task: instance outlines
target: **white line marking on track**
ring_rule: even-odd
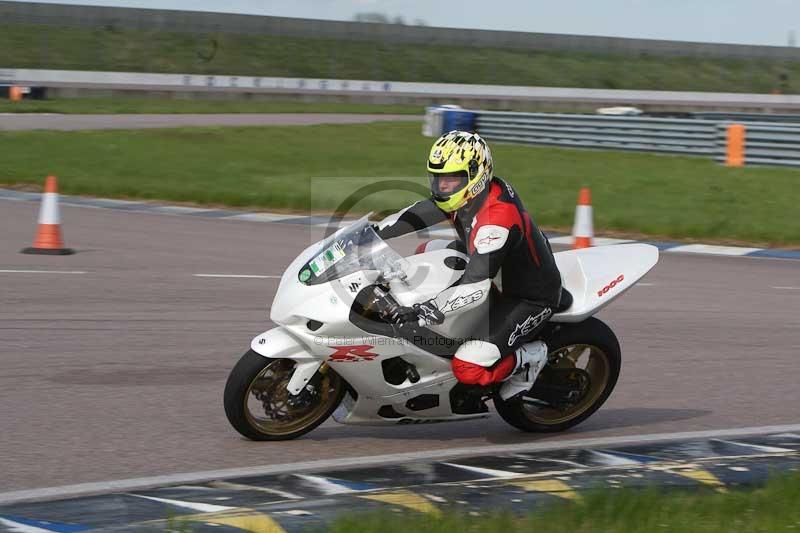
[[[244,214],[236,215],[224,218],[230,220],[239,220],[261,222],[272,222],[278,220],[286,220],[298,218],[302,218],[302,216],[267,213],[246,213]]]
[[[563,464],[568,465],[574,468],[587,468],[588,465],[579,463],[572,461],[560,459],[549,458],[540,458],[522,454],[514,454],[511,456],[521,459],[528,460],[532,460],[538,462]]]
[[[754,444],[737,442],[728,440],[718,439],[713,439],[714,441],[719,442],[726,444],[748,448],[767,453],[782,453],[793,452],[794,450],[787,448],[776,447],[772,446],[758,445]]]
[[[674,252],[683,253],[694,253],[731,256],[743,256],[749,253],[759,251],[761,250],[758,248],[735,247],[714,245],[694,244],[689,244],[670,248],[664,251],[672,253]]]
[[[596,450],[592,450],[591,452],[593,456],[599,459],[601,463],[607,466],[629,466],[642,464],[639,462],[626,457],[622,457],[614,454]]]
[[[459,464],[455,463],[443,462],[442,464],[453,467],[492,477],[493,478],[500,478],[502,479],[518,477],[524,474],[516,472],[512,472],[487,468]]]
[[[774,286],[771,288],[775,289],[780,290],[800,290],[800,287],[782,286]]]
[[[244,278],[267,279],[279,279],[283,276],[271,275],[251,275],[229,274],[192,274],[196,277],[211,278]]]
[[[130,496],[146,499],[166,504],[197,511],[204,513],[217,512],[221,512],[235,509],[235,507],[215,505],[211,504],[192,502],[147,496],[135,494],[127,494]]]
[[[310,516],[314,514],[308,511],[297,509],[294,510],[282,511],[281,514],[285,514],[291,516]]]
[[[295,474],[295,476],[312,484],[322,491],[327,495],[344,494],[356,492],[356,490],[334,482],[326,478],[319,476],[299,474]]]
[[[800,434],[790,433],[780,433],[782,434],[774,435],[774,437],[779,438],[800,439]]]
[[[22,273],[45,274],[86,274],[88,271],[61,271],[39,270],[0,270],[0,273]]]
[[[604,437],[472,447],[430,450],[382,455],[340,458],[220,470],[171,474],[148,477],[98,482],[15,491],[0,493],[0,505],[30,501],[42,501],[117,492],[125,492],[163,486],[206,482],[232,478],[320,471],[324,469],[389,465],[426,460],[438,461],[471,456],[537,452],[568,449],[594,448],[633,444],[664,442],[698,439],[741,437],[779,433],[800,433],[800,424],[786,425],[748,427],[713,430]]]
[[[303,499],[301,496],[276,489],[268,487],[262,487],[251,485],[222,481],[216,481],[209,484],[213,487],[221,489],[243,491],[251,491],[268,493],[289,500]]]

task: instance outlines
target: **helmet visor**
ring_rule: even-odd
[[[469,176],[466,170],[443,173],[428,173],[430,183],[430,187],[433,195],[438,198],[444,199],[464,189],[467,185],[469,181]]]

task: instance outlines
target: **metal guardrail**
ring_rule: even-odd
[[[716,133],[716,122],[710,121],[653,118],[616,117],[583,115],[526,113],[492,112],[478,112],[476,127],[479,132],[491,140],[553,146],[575,147],[702,155],[715,155],[717,150]]]
[[[562,114],[494,112],[477,111],[475,130],[490,140],[495,141],[536,145],[648,152],[704,156],[711,157],[720,162],[726,162],[729,121]],[[745,164],[779,165],[800,167],[800,124],[793,125],[764,122],[739,122],[745,126]]]
[[[748,122],[787,123],[800,125],[800,114],[755,113],[733,112],[718,111],[716,112],[696,111],[698,112],[687,113],[686,116],[677,116],[672,118],[688,118],[706,120],[710,120],[718,122],[726,121],[739,123]]]

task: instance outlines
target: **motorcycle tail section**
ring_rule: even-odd
[[[580,322],[596,313],[631,287],[656,265],[660,253],[656,247],[645,244],[634,243],[581,249],[559,252],[554,255],[566,289],[572,294],[574,301],[570,308],[553,316],[552,322]]]

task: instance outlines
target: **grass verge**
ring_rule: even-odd
[[[94,29],[0,23],[0,66],[18,68],[183,73],[436,82],[622,89],[741,92],[766,93],[776,89],[791,93],[800,91],[800,62],[760,59],[720,59],[697,57],[661,57],[649,54],[629,55],[493,48],[474,48],[436,44],[396,44],[377,41],[356,41],[222,33],[189,33],[137,30],[108,27]],[[448,68],[441,68],[444,57]]]
[[[15,186],[40,184],[48,173],[59,175],[63,193],[111,197],[150,199],[257,208],[320,211],[332,210],[353,192],[372,185],[372,193],[354,206],[355,212],[395,210],[420,197],[416,193],[399,190],[391,183],[375,184],[382,179],[409,176],[424,191],[424,160],[432,140],[420,136],[420,124],[373,123],[354,125],[56,132],[52,131],[0,132],[0,183]],[[592,188],[596,230],[663,237],[787,246],[800,245],[800,219],[797,215],[799,170],[759,167],[727,168],[708,159],[620,152],[546,148],[493,144],[495,171],[515,185],[536,222],[547,228],[570,228],[578,189],[584,185]]]
[[[404,533],[411,531],[418,533],[520,533],[524,532],[551,533],[571,532],[576,533],[601,532],[627,533],[644,532],[693,533],[728,533],[732,531],[785,532],[800,529],[800,476],[796,474],[772,479],[762,488],[729,492],[724,494],[701,491],[666,492],[656,489],[642,491],[628,490],[607,490],[590,494],[581,503],[553,505],[522,518],[506,513],[494,513],[478,517],[449,513],[439,518],[409,513],[398,514],[389,512],[340,518],[328,531],[335,533]]]
[[[0,113],[51,113],[74,114],[178,114],[191,113],[195,114],[218,113],[348,113],[371,114],[409,114],[422,115],[425,111],[424,106],[384,104],[314,103],[283,101],[264,101],[204,100],[113,98],[106,99],[73,99],[27,100],[16,102],[0,99]]]

